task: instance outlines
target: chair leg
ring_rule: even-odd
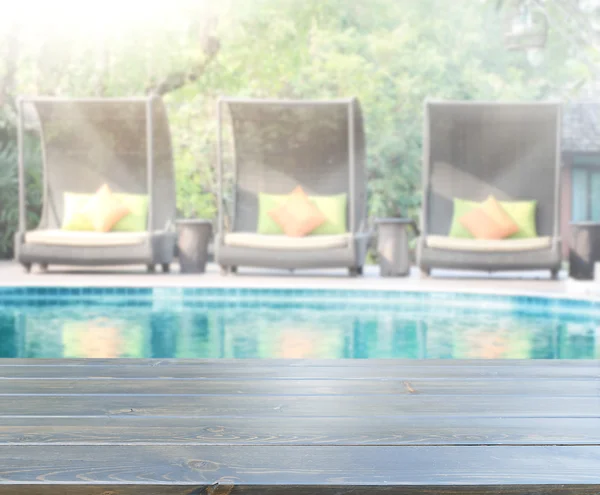
[[[360,267],[350,267],[348,270],[350,278],[351,277],[356,277],[362,274],[362,268]]]
[[[550,275],[552,280],[558,280],[559,278],[559,269],[552,269]]]
[[[421,278],[426,278],[430,277],[431,271],[430,269],[426,268],[420,268]]]
[[[220,271],[222,276],[226,276],[229,275],[230,271],[230,267],[223,265],[220,266]]]
[[[41,263],[39,266],[40,270],[42,273],[46,273],[48,270],[48,264],[44,263]]]
[[[163,273],[169,273],[170,271],[170,264],[168,263],[162,263],[161,265]]]
[[[156,268],[154,264],[149,264],[148,263],[147,268],[148,273],[155,273]]]
[[[22,263],[23,268],[25,273],[29,274],[31,271],[32,264],[30,263]]]
[[[230,271],[232,274],[236,274],[238,271],[238,267],[236,266],[232,266],[230,267]]]

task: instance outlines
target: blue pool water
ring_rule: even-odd
[[[519,296],[493,296],[439,293],[404,293],[377,291],[211,289],[147,289],[37,288],[0,288],[0,357],[69,358],[362,358],[443,358],[600,359],[600,302]]]

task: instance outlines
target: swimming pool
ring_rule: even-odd
[[[501,296],[461,293],[342,290],[201,288],[136,288],[0,287],[0,357],[64,358],[340,358],[537,359],[600,359],[600,302],[535,296]]]

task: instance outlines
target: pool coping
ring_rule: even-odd
[[[379,278],[377,266],[366,267],[364,277],[350,278],[343,272],[314,271],[306,274],[291,275],[268,271],[264,272],[256,271],[230,276],[221,276],[216,266],[210,265],[205,274],[187,275],[177,273],[161,274],[148,274],[143,271],[131,271],[115,269],[82,272],[63,270],[41,274],[24,274],[18,264],[10,262],[0,262],[0,288],[74,288],[189,289],[222,290],[290,291],[299,290],[359,292],[456,294],[513,297],[517,296],[600,303],[600,284],[569,279],[564,276],[558,281],[547,280],[547,274],[526,274],[522,276],[510,273],[506,275],[475,278],[472,274],[435,277],[422,279],[414,266],[409,277],[389,278]]]
[[[171,287],[136,287],[22,286],[18,287],[4,286],[0,288],[0,308],[37,307],[53,308],[84,305],[94,307],[149,307],[153,310],[218,309],[234,311],[241,310],[304,310],[336,312],[344,313],[358,309],[365,314],[382,311],[406,314],[438,308],[448,316],[466,315],[472,312],[487,314],[510,314],[521,313],[533,316],[591,318],[600,317],[600,301],[587,298],[564,297],[556,294],[549,298],[547,294],[508,294],[496,293],[401,290],[397,291],[368,289],[363,290],[299,288]]]

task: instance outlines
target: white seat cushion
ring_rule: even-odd
[[[38,230],[30,231],[25,234],[25,242],[35,244],[88,247],[97,247],[120,246],[137,245],[146,241],[148,237],[148,232],[110,232],[68,231],[56,229],[57,230]]]
[[[431,248],[440,249],[462,251],[501,252],[515,252],[532,250],[547,249],[551,246],[551,237],[541,237],[517,239],[487,240],[459,238],[432,235],[426,237],[426,245]]]
[[[334,235],[319,235],[300,237],[291,237],[284,235],[270,235],[251,233],[230,233],[225,235],[224,240],[225,245],[239,247],[265,249],[296,250],[305,250],[324,249],[343,248],[348,246],[351,238],[350,234]]]

